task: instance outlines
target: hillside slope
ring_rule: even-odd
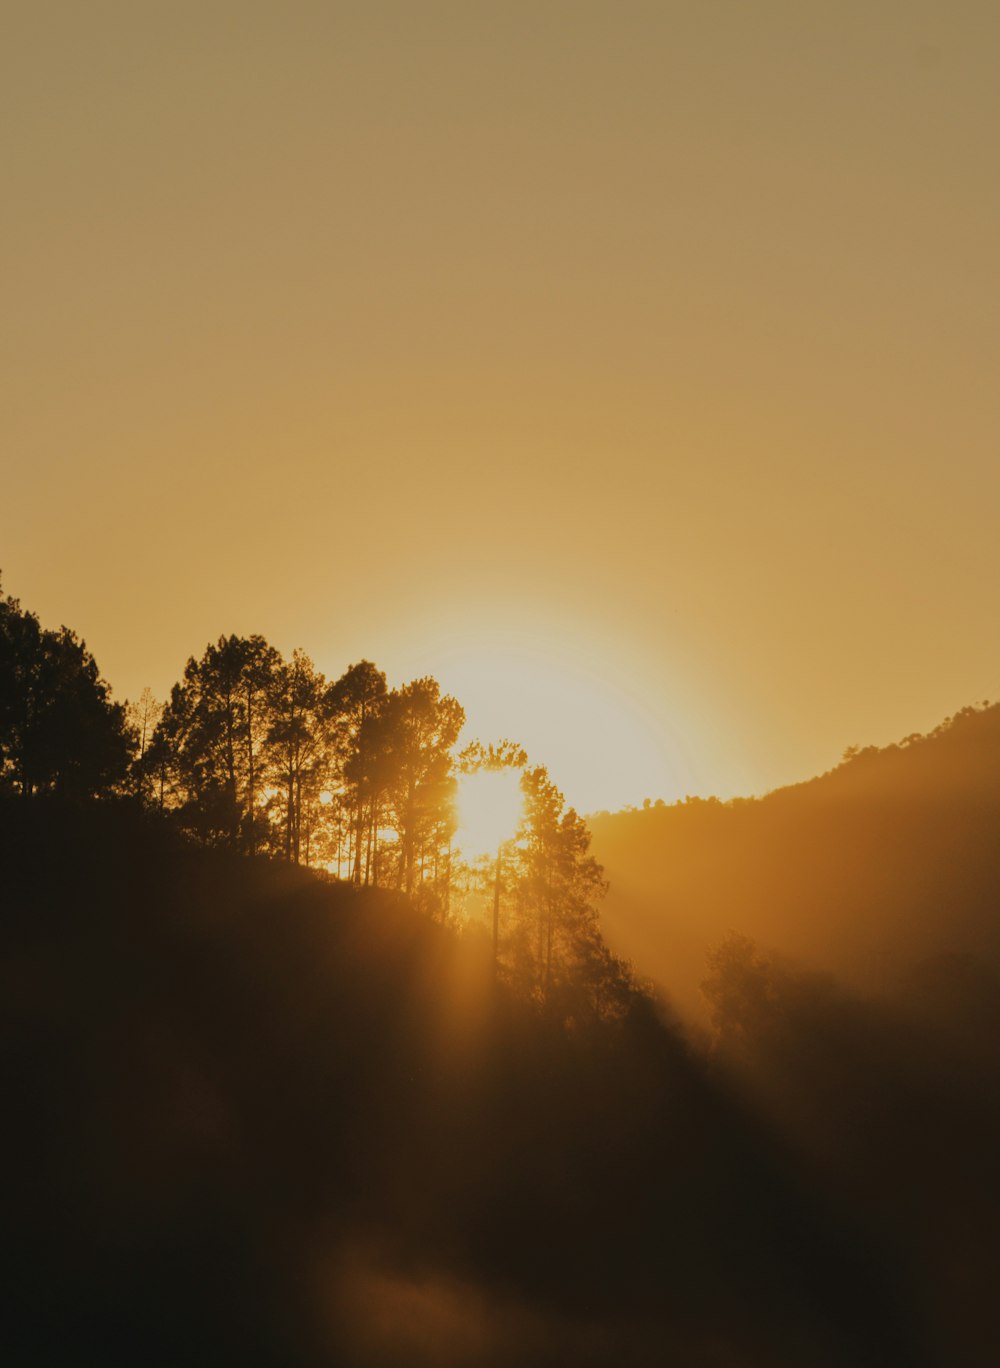
[[[855,988],[874,992],[890,986],[924,960],[947,952],[972,954],[1000,968],[1000,706],[964,710],[932,733],[883,749],[858,752],[828,774],[755,800],[700,801],[597,816],[590,819],[594,850],[612,884],[601,918],[611,946],[634,960],[640,972],[659,982],[687,1016],[700,1016],[699,988],[707,950],[733,928],[806,966],[832,972]]]
[[[70,1363],[117,1365],[452,1365],[566,1364],[817,1365],[923,1364],[921,1319],[903,1251],[835,1209],[638,999],[628,1020],[568,1034],[494,986],[477,944],[431,922],[398,897],[356,894],[286,867],[187,848],[134,811],[109,805],[74,811],[36,802],[4,804],[1,819],[4,1165],[10,1196],[5,1214],[0,1360],[14,1368]]]

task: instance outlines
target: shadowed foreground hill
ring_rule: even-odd
[[[567,1032],[496,989],[480,949],[388,895],[355,893],[286,867],[187,848],[127,807],[8,802],[1,813],[4,1165],[6,1182],[0,1359],[5,1365],[359,1365],[659,1364],[760,1366],[921,1364],[919,1328],[900,1251],[872,1242],[796,1174],[640,999],[626,1021]]]
[[[900,745],[857,752],[829,774],[759,799],[726,803],[698,800],[591,818],[593,848],[612,885],[601,919],[611,945],[662,986],[686,1015],[701,1014],[698,986],[704,976],[706,951],[732,928],[805,966],[833,973],[860,991],[886,991],[929,959],[947,954],[972,955],[993,969],[1000,969],[1000,706],[964,710],[926,737],[910,737]]]

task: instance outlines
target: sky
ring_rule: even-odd
[[[585,812],[659,797],[762,792],[830,768],[849,744],[886,744],[1000,692],[1000,452],[998,443],[1000,10],[994,3],[563,0],[172,2],[0,0],[0,272],[0,564],[4,587],[51,626],[65,621],[84,637],[118,698],[167,693],[189,657],[224,632],[260,632],[285,651],[301,645],[330,677],[369,657],[396,683],[431,672],[466,705],[470,735],[519,740]]]

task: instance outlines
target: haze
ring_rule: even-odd
[[[365,655],[398,680],[429,671],[463,699],[473,733],[522,740],[584,810],[688,793],[758,792],[830,768],[848,743],[879,744],[920,729],[1000,687],[995,630],[1000,597],[996,404],[1000,11],[990,4],[594,4],[256,4],[7,4],[0,47],[0,137],[5,177],[1,551],[5,586],[49,622],[79,629],[120,697],[168,690],[188,657],[223,632],[260,632],[284,650],[301,644],[331,677]]]

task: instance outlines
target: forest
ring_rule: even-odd
[[[995,1157],[1000,1141],[996,835],[1000,793],[996,708],[970,708],[927,737],[857,755],[805,786],[734,804],[699,801],[581,819],[545,772],[508,741],[457,747],[462,708],[427,678],[396,688],[364,660],[329,683],[299,651],[286,660],[259,637],[224,637],[191,659],[167,700],[117,704],[83,641],[0,599],[0,810],[3,1150],[10,1191],[2,1251],[4,1298],[0,1360],[20,1368],[62,1363],[471,1368],[672,1363],[699,1368],[979,1368],[999,1351],[989,1295],[1000,1259]],[[521,813],[495,852],[463,852],[455,793],[467,774],[516,773]]]
[[[27,798],[130,798],[200,845],[307,866],[353,886],[400,890],[442,922],[490,908],[496,972],[555,1010],[615,1013],[632,989],[628,967],[610,955],[598,931],[596,905],[604,890],[602,872],[588,852],[590,833],[541,765],[530,765],[522,748],[508,741],[456,747],[465,712],[428,677],[389,690],[385,675],[367,660],[351,665],[337,681],[326,681],[301,649],[286,659],[260,636],[224,636],[189,661],[164,705],[147,688],[136,702],[115,704],[91,654],[70,629],[43,630],[37,618],[9,596],[0,600],[0,709],[0,788]],[[458,779],[464,775],[504,770],[518,775],[520,807],[490,853],[456,849]]]
[[[589,816],[594,851],[607,871],[610,887],[601,918],[611,943],[664,986],[683,1016],[705,1022],[707,1009],[701,989],[707,951],[734,930],[812,973],[833,975],[852,990],[869,996],[892,994],[936,966],[943,978],[950,957],[977,961],[981,976],[1000,973],[1000,841],[1000,705],[985,702],[963,708],[925,735],[913,734],[888,747],[849,748],[840,763],[827,773],[756,799],[686,801]]]

